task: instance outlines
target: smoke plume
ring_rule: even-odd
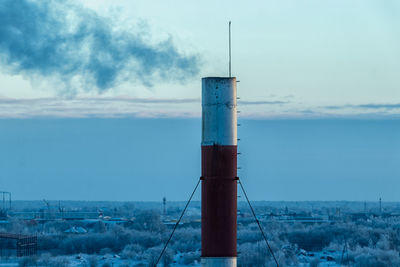
[[[123,81],[134,80],[148,86],[152,86],[152,81],[159,79],[174,80],[181,81],[198,73],[198,57],[193,55],[186,56],[178,51],[171,39],[155,44],[151,44],[144,39],[148,36],[144,33],[134,33],[118,29],[111,19],[105,18],[73,1],[53,0],[0,0],[0,62],[2,69],[15,74],[20,74],[30,77],[55,77],[60,79],[67,85],[78,81],[86,89],[97,88],[100,92],[108,89]]]

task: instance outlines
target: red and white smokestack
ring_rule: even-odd
[[[236,267],[237,263],[237,109],[236,78],[210,77],[202,78],[202,201],[202,220],[201,218],[202,257],[201,261],[203,267]]]

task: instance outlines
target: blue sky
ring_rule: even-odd
[[[233,74],[239,79],[238,90],[241,127],[239,131],[243,156],[240,160],[242,176],[255,200],[375,200],[380,196],[388,200],[399,200],[396,194],[399,156],[400,82],[400,1],[363,0],[201,1],[176,1],[80,0],[64,1],[34,0],[3,0],[0,7],[0,190],[10,190],[18,199],[67,199],[158,200],[164,195],[171,199],[183,200],[200,174],[200,112],[201,78],[207,76],[226,76],[228,72],[228,21],[232,20]]]
[[[0,188],[12,191],[14,199],[93,200],[133,200],[138,201],[155,200],[160,201],[164,195],[170,200],[186,200],[200,175],[200,137],[201,123],[199,119],[137,119],[0,119]],[[399,201],[400,149],[400,124],[398,120],[242,120],[238,133],[240,139],[238,164],[241,168],[238,172],[252,200],[345,200],[374,201],[381,197],[385,201]]]

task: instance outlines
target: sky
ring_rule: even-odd
[[[243,107],[242,115],[251,118],[344,117],[399,118],[400,106],[399,74],[400,66],[400,18],[398,14],[400,3],[395,0],[380,1],[374,0],[320,0],[249,1],[188,1],[178,0],[173,3],[163,1],[91,0],[60,1],[2,0],[2,25],[0,29],[0,117],[163,117],[200,117],[200,77],[228,75],[228,21],[232,20],[232,71],[240,81],[238,94],[243,101],[248,101]]]
[[[10,190],[17,199],[158,200],[163,195],[176,200],[184,200],[199,175],[201,77],[228,75],[228,22],[232,21],[232,74],[237,77],[241,127],[239,134],[241,149],[247,151],[241,162],[244,182],[248,183],[250,193],[257,200],[375,200],[380,195],[384,199],[399,201],[394,189],[398,187],[399,133],[400,111],[400,48],[400,1],[361,0],[203,1],[186,1],[70,0],[5,0],[0,2],[0,160],[0,190]],[[164,184],[150,189],[153,184]]]
[[[0,119],[0,188],[12,191],[14,199],[89,200],[146,201],[161,201],[164,196],[169,200],[183,201],[187,199],[200,177],[200,155],[201,124],[200,119],[192,118],[178,119],[132,118],[96,119]],[[400,172],[399,164],[400,158],[400,124],[398,120],[355,120],[351,119],[313,120],[265,120],[241,119],[238,131],[239,140],[238,174],[251,200],[295,201],[304,200],[323,200],[376,201],[381,197],[383,201],[400,201],[398,192]],[[198,189],[196,200],[200,197]]]

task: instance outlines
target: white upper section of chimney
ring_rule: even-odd
[[[229,78],[217,77],[207,77],[202,79],[202,146],[221,145],[237,145],[237,100],[236,77]]]

